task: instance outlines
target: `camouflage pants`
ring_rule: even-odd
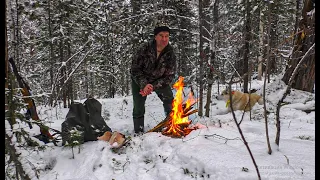
[[[133,105],[133,120],[135,128],[135,131],[143,131],[144,124],[145,104],[145,103],[147,96],[142,97],[139,93],[140,91],[140,87],[132,80],[132,85]],[[172,102],[174,98],[173,95],[170,85],[160,89],[155,90],[156,93],[158,97],[159,97],[163,104],[164,111],[166,116],[171,112],[172,108]]]

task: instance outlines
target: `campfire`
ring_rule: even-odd
[[[156,126],[152,129],[147,132],[159,132],[161,131],[163,135],[169,136],[172,137],[177,137],[177,138],[186,136],[187,135],[193,130],[196,128],[191,128],[188,126],[192,123],[189,120],[188,116],[197,112],[199,111],[196,109],[192,110],[194,103],[195,105],[196,101],[191,91],[188,95],[188,99],[184,102],[183,91],[184,84],[183,81],[184,79],[181,75],[178,80],[173,86],[177,91],[174,99],[172,103],[172,108],[173,106],[171,113],[162,121]]]

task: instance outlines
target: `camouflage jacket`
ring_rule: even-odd
[[[154,89],[155,90],[167,85],[171,85],[175,76],[176,70],[176,57],[173,50],[172,46],[169,44],[165,47],[157,59],[156,45],[156,41],[152,40],[141,47],[135,55],[132,60],[131,70],[130,71],[132,79],[138,84],[141,89],[145,87],[148,84],[152,84]]]

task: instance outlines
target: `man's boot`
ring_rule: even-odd
[[[142,118],[133,118],[134,129],[135,133],[143,133],[144,131],[144,117],[140,117]]]
[[[172,109],[172,103],[171,105],[172,101],[170,100],[171,101],[165,100],[167,101],[163,101],[163,104],[164,112],[166,116],[166,117],[171,113]]]

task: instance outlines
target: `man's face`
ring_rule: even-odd
[[[156,43],[157,41],[157,46],[160,47],[164,47],[168,45],[169,39],[169,32],[165,31],[162,31],[158,33],[155,37]]]

